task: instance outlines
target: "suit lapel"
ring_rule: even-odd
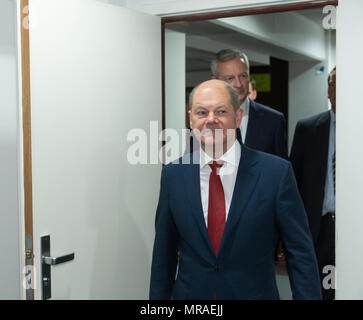
[[[199,230],[206,245],[211,254],[214,255],[214,251],[211,244],[205,222],[201,198],[200,179],[199,153],[200,152],[195,152],[189,155],[195,159],[194,163],[191,159],[190,165],[186,165],[186,170],[184,170],[184,177],[186,185],[191,187],[187,189],[187,191],[192,210],[192,214],[195,220]]]
[[[260,118],[261,114],[258,109],[257,105],[252,101],[250,101],[249,117],[248,122],[246,134],[245,141],[246,146],[253,146],[255,142],[253,141],[253,137],[254,137],[258,136],[258,132],[255,131],[258,130],[258,119]]]
[[[220,247],[219,253],[223,251],[223,248],[234,228],[239,221],[244,212],[244,210],[250,199],[252,194],[256,187],[259,177],[259,173],[256,169],[257,160],[254,158],[253,154],[249,149],[242,145],[242,149],[241,158],[237,174],[236,181],[233,193],[232,200],[229,212]]]

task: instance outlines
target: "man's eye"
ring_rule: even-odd
[[[219,109],[218,114],[225,114],[226,112],[226,110],[220,110]]]
[[[240,79],[245,80],[243,79],[248,79],[248,74],[246,73],[242,73],[244,74],[240,74],[239,77]]]
[[[197,115],[202,116],[206,114],[206,112],[204,111],[199,111],[198,110]]]

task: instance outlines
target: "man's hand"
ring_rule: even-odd
[[[285,254],[284,254],[283,250],[282,241],[279,241],[276,249],[275,256],[275,270],[276,274],[281,275],[287,275],[286,260]]]
[[[285,262],[286,258],[284,253],[283,250],[282,241],[279,241],[277,247],[275,255],[275,262]]]

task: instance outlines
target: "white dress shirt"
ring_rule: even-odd
[[[217,172],[220,176],[224,191],[225,200],[226,216],[226,221],[231,203],[236,179],[240,160],[241,156],[241,147],[237,139],[234,144],[229,148],[229,150],[218,159],[213,159],[206,154],[201,148],[200,151],[200,180],[201,198],[203,210],[206,225],[208,228],[208,213],[209,191],[209,181],[210,175],[212,171],[208,163],[215,161],[222,161],[225,163],[223,165]]]
[[[247,97],[240,107],[243,111],[243,115],[240,127],[242,140],[243,144],[245,141],[248,123],[249,116],[250,102],[249,98]]]

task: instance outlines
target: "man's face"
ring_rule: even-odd
[[[193,129],[196,136],[201,143],[202,147],[209,146],[223,145],[224,149],[234,143],[235,139],[235,130],[240,124],[243,112],[240,108],[236,112],[230,102],[229,94],[222,81],[214,80],[210,80],[200,85],[194,94],[192,107],[190,111],[190,127]]]
[[[335,114],[336,106],[336,72],[333,72],[330,78],[330,79],[328,87],[328,97],[331,103],[332,109],[332,110]]]
[[[238,92],[241,104],[245,101],[249,91],[249,76],[247,68],[245,64],[239,58],[235,58],[235,59],[224,62],[220,62],[217,64],[218,72],[218,79],[222,80],[228,83],[234,87]]]

